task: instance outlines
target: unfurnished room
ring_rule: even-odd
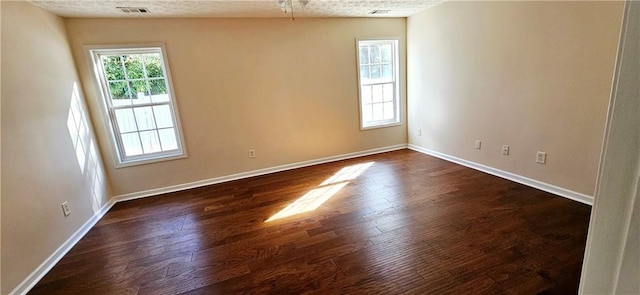
[[[133,0],[84,1],[72,0],[0,1],[0,130],[0,294],[640,294],[640,1],[247,0],[175,1]]]

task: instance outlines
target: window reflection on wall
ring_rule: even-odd
[[[80,172],[85,178],[85,182],[89,184],[89,193],[91,197],[92,208],[94,213],[100,210],[102,201],[105,195],[105,179],[103,167],[101,165],[93,133],[91,131],[88,121],[85,108],[80,97],[77,83],[74,82],[71,95],[67,121],[67,126],[72,144],[74,148],[77,161]]]

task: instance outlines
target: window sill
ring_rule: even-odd
[[[361,126],[360,130],[363,131],[367,130],[383,128],[390,127],[398,126],[402,125],[402,122],[394,122],[390,123],[383,123],[366,126]]]
[[[116,162],[115,167],[116,169],[134,166],[149,164],[161,162],[174,160],[187,158],[188,156],[186,152],[181,154],[173,155],[151,158],[144,158],[132,160],[129,160],[125,162]]]

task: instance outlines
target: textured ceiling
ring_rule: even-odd
[[[121,0],[57,0],[39,1],[31,0],[30,2],[57,15],[64,17],[291,17],[281,10],[277,0],[175,0],[171,1],[163,0],[133,0],[129,1]],[[298,0],[293,0],[295,17],[407,17],[439,4],[445,0],[310,0],[306,6],[302,7]],[[123,12],[115,7],[143,7],[148,9],[150,13],[127,13]],[[368,15],[372,10],[390,10],[387,14],[375,15]]]

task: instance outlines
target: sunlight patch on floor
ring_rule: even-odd
[[[367,163],[359,164],[345,167],[326,180],[317,188],[311,190],[265,221],[267,222],[315,210],[332,197],[344,187],[352,180],[356,178],[371,166],[375,162],[369,162]]]
[[[358,177],[362,173],[370,167],[375,162],[366,163],[355,165],[345,167],[339,171],[320,185],[321,186],[352,180]]]

